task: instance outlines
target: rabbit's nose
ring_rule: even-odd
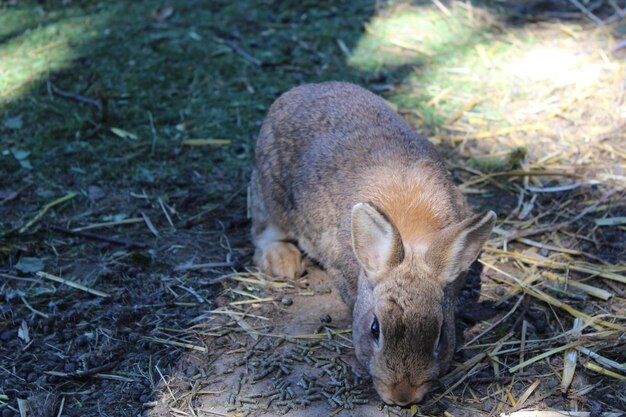
[[[397,384],[389,393],[389,395],[391,402],[399,406],[406,406],[418,403],[422,401],[430,389],[430,384],[426,383],[419,386],[417,388],[411,384],[406,382]]]
[[[405,406],[419,402],[423,396],[416,392],[415,389],[409,386],[399,386],[394,389],[392,396],[394,404],[401,406]]]

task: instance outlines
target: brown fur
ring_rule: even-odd
[[[447,368],[454,349],[454,303],[461,276],[475,258],[491,230],[496,216],[492,213],[470,217],[461,194],[451,181],[439,155],[428,141],[420,137],[380,98],[353,84],[330,82],[297,87],[282,95],[271,107],[259,135],[252,181],[252,235],[256,247],[255,262],[263,271],[276,276],[295,277],[302,271],[301,250],[320,263],[336,282],[346,303],[353,307],[353,339],[358,360],[368,369],[378,392],[386,403],[406,404],[421,400],[439,374]],[[375,316],[380,324],[380,338],[375,340],[370,329]]]
[[[390,169],[386,167],[382,169],[372,169],[371,180],[363,196],[387,214],[400,233],[403,241],[408,244],[428,244],[432,239],[434,233],[441,229],[450,214],[440,208],[446,208],[449,196],[445,187],[438,175],[437,169],[431,162],[423,162],[411,167]]]

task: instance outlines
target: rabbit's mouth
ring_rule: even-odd
[[[374,378],[373,380],[376,390],[383,401],[384,402],[389,405],[394,405],[403,407],[407,407],[413,404],[420,403],[428,393],[431,387],[431,381],[426,381],[417,387],[405,381],[393,384],[381,384],[381,381]]]

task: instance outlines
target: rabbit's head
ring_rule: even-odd
[[[455,348],[454,297],[451,287],[477,257],[482,246],[491,233],[496,217],[493,212],[475,216],[437,232],[424,244],[414,245],[403,243],[400,233],[389,217],[381,210],[368,203],[359,203],[352,208],[352,240],[354,252],[362,267],[358,284],[358,293],[353,316],[353,337],[357,358],[368,369],[378,394],[388,404],[407,405],[421,401],[441,372],[445,372]]]

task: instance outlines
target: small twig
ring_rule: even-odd
[[[57,417],[61,417],[64,409],[65,399],[67,397],[63,396],[61,400],[61,405],[60,403],[58,414],[57,412]]]
[[[20,281],[29,282],[39,282],[39,281],[33,278],[19,277],[12,275],[4,273],[0,273],[0,277],[2,278]]]
[[[626,39],[623,40],[619,42],[610,49],[610,53],[614,53],[618,51],[623,48],[626,48]]]
[[[521,409],[525,403],[532,394],[540,384],[542,382],[538,379],[536,379],[524,392],[519,398],[515,406],[517,409]]]
[[[577,0],[569,0],[569,1],[591,20],[598,24],[599,25],[603,26],[604,22],[594,14],[581,3]]]
[[[615,11],[618,16],[622,18],[625,17],[626,17],[626,10],[622,10],[616,2],[615,0],[608,0],[608,2]]]
[[[510,382],[514,378],[519,378],[518,374],[514,376],[512,375],[506,375],[504,376],[481,377],[474,377],[469,380],[469,384],[487,384],[496,382],[501,383],[506,383]]]
[[[84,291],[97,296],[104,297],[109,297],[110,295],[104,292],[97,290],[92,289],[76,282],[59,277],[42,271],[40,271],[35,274],[43,278],[63,284],[68,286],[74,288]]]
[[[152,234],[156,237],[160,237],[158,230],[155,227],[147,215],[143,212],[141,212],[141,214],[143,218],[146,225]]]
[[[158,199],[158,201],[160,206],[167,220],[171,227],[175,230],[175,227],[169,214],[167,211],[166,207],[161,198],[160,196]]]
[[[179,347],[203,352],[207,352],[207,348],[202,346],[196,345],[189,343],[175,341],[154,337],[143,336],[142,339],[152,342]]]
[[[107,242],[124,246],[128,248],[145,248],[149,245],[139,242],[105,236],[91,232],[82,231],[76,230],[71,230],[57,226],[49,226],[51,229],[60,233],[82,237],[89,239]]]
[[[53,85],[50,81],[48,81],[49,91],[58,96],[67,99],[76,101],[85,104],[91,105],[95,107],[102,112],[102,104],[100,100],[93,99],[82,95],[68,92],[62,90]]]
[[[155,369],[156,369],[162,381],[166,387],[170,395],[174,401],[178,401],[177,400],[172,391],[169,385],[169,384],[165,379],[161,371],[157,365],[155,365]]]
[[[194,270],[198,270],[211,268],[226,267],[234,266],[234,262],[213,262],[211,263],[198,264],[194,264],[188,265],[189,264],[180,265],[174,268],[174,271],[178,272],[183,271]]]
[[[262,62],[245,51],[235,42],[226,40],[218,39],[223,43],[229,47],[235,52],[243,58],[249,62],[257,66],[262,66]]]
[[[20,296],[20,298],[25,305],[29,310],[35,314],[45,318],[48,319],[49,317],[49,315],[38,310],[31,306],[23,296]]]
[[[131,218],[127,218],[122,220],[99,223],[95,223],[80,227],[73,228],[72,230],[77,232],[96,229],[101,228],[113,227],[115,226],[132,224],[144,222],[143,217],[135,217]]]
[[[83,371],[77,371],[73,373],[65,373],[61,372],[51,371],[45,373],[65,378],[76,379],[81,379],[100,373],[104,371],[108,371],[114,368],[120,361],[115,361],[110,363],[109,363]]]
[[[570,225],[581,219],[588,214],[596,209],[600,205],[606,202],[615,192],[619,191],[619,189],[613,189],[600,198],[596,203],[584,209],[577,215],[565,221],[528,230],[520,230],[507,232],[502,238],[502,241],[507,243],[522,237],[526,237],[554,231]]]
[[[29,221],[26,225],[19,229],[19,233],[22,234],[26,232],[30,227],[44,216],[50,208],[63,203],[75,197],[76,193],[72,192],[68,194],[45,205],[34,218]]]
[[[186,291],[195,297],[198,302],[201,303],[206,303],[207,301],[206,299],[201,296],[193,289],[180,284],[179,283],[178,287]]]
[[[464,348],[466,348],[473,343],[478,340],[486,334],[490,332],[499,325],[503,322],[515,312],[521,303],[524,298],[522,295],[515,304],[509,312],[508,312],[501,318],[487,328],[478,335],[464,345]]]
[[[451,12],[450,11],[441,1],[437,0],[432,0],[435,5],[438,9],[442,11],[442,12],[445,16],[449,17],[451,16]]]

